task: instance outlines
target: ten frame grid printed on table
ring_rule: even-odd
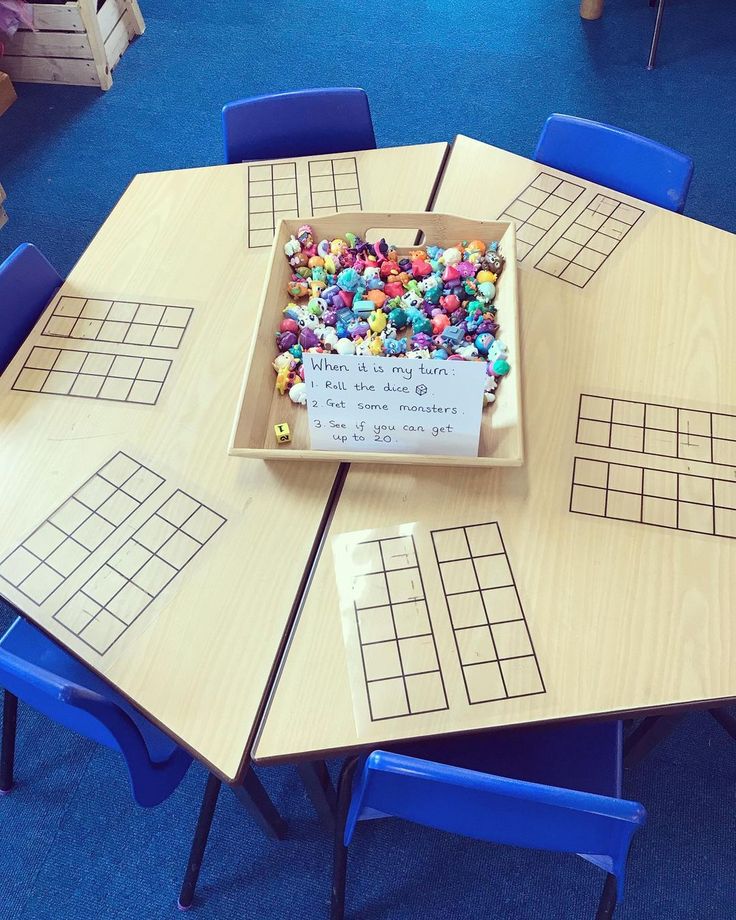
[[[315,215],[345,210],[362,210],[362,206],[357,162],[354,156],[336,159],[321,159],[309,161],[308,165],[309,175],[311,213]]]
[[[253,164],[248,166],[248,247],[253,248],[266,247],[272,244],[276,223],[283,218],[294,218],[298,216],[298,186],[296,162],[273,164]]]
[[[579,514],[645,524],[694,533],[732,538],[736,538],[736,481],[592,459],[574,457],[570,505],[570,511]]]
[[[601,267],[643,214],[643,210],[599,193],[577,218],[562,233],[535,265],[538,270],[567,282],[582,289]]]
[[[104,655],[133,624],[200,550],[212,539],[226,521],[224,517],[181,490],[176,490],[122,545],[54,614],[54,619],[100,655]]]
[[[363,671],[371,721],[448,709],[448,703],[413,535],[363,541],[355,550],[353,584],[353,605],[358,631]]]
[[[639,453],[736,467],[736,415],[585,394],[580,395],[576,436],[577,443]]]
[[[62,296],[49,317],[42,331],[42,336],[59,337],[82,340],[178,349],[194,312],[191,307],[66,296]]]
[[[16,391],[66,395],[84,398],[116,401],[147,405],[156,404],[172,364],[170,359],[115,354],[74,349],[33,346],[11,388]]]
[[[546,689],[499,527],[495,521],[488,523],[432,530],[431,534],[469,704],[475,704],[544,693]]]
[[[165,482],[163,478],[123,452],[119,452],[90,478],[32,532],[20,545],[0,560],[0,576],[37,605],[42,604],[77,571],[84,561]]]
[[[558,221],[577,200],[584,191],[584,187],[542,171],[514,200],[499,217],[499,220],[514,221],[517,245],[517,260],[522,261],[542,238]]]

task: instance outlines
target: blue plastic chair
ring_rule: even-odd
[[[534,156],[536,161],[673,211],[683,212],[693,172],[693,160],[682,153],[638,135],[612,126],[572,116],[553,114],[547,120],[542,130]]]
[[[222,113],[226,164],[251,160],[309,156],[377,148],[368,99],[364,90],[357,88],[323,88],[260,96],[229,103],[224,106]]]
[[[140,806],[151,807],[160,804],[176,790],[192,762],[191,756],[157,728],[104,681],[19,616],[0,640],[0,686],[4,687],[2,739],[0,749],[0,794],[7,794],[12,788],[18,699],[60,724],[121,754],[128,772],[133,797]],[[191,906],[221,785],[220,779],[210,773],[207,781],[178,904],[183,910]],[[249,767],[240,786],[233,787],[234,793],[267,835],[273,839],[283,839],[286,826],[253,771]]]
[[[60,287],[63,279],[33,244],[25,243],[17,247],[0,266],[0,374],[4,371],[31,330],[43,310]]]
[[[105,682],[26,621],[18,617],[0,640],[0,685],[5,688],[2,769],[0,773],[0,790],[7,793],[12,785],[12,759],[9,748],[14,745],[9,733],[15,722],[14,698],[18,698],[46,716],[81,735],[122,754],[128,772],[133,798],[142,807],[152,807],[161,803],[175,791],[192,762],[191,756],[157,728]]]
[[[358,821],[391,816],[476,839],[523,847],[577,854],[607,872],[596,920],[609,919],[623,894],[626,861],[633,833],[645,822],[646,812],[640,804],[620,799],[621,781],[622,725],[618,723],[572,724],[500,732],[404,746],[419,756],[376,751],[361,761],[349,760],[343,770],[339,785],[331,920],[343,920],[348,849]]]

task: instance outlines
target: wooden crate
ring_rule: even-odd
[[[107,91],[112,85],[112,71],[134,37],[143,33],[145,26],[137,0],[105,0],[98,12],[96,0],[71,0],[63,5],[32,3],[36,31],[19,30],[11,41],[6,44],[5,54],[0,60],[0,65],[15,82],[58,83],[76,85],[93,85]]]
[[[511,466],[523,463],[519,329],[515,232],[513,223],[470,220],[462,217],[432,213],[397,214],[341,213],[327,216],[281,220],[276,230],[229,450],[232,455],[255,458],[271,458],[472,466]],[[372,240],[383,235],[390,242],[397,241],[410,228],[423,231],[426,245],[452,246],[460,240],[499,240],[506,264],[498,283],[495,301],[501,337],[508,347],[512,369],[499,385],[496,402],[483,410],[478,457],[449,457],[396,453],[311,450],[307,410],[276,392],[272,362],[276,356],[275,337],[288,296],[286,288],[292,272],[284,253],[284,245],[305,221],[313,226],[316,239],[342,237],[348,229]],[[278,445],[274,441],[274,424],[288,422],[291,434],[291,443]],[[400,255],[407,253],[413,246],[397,246]]]

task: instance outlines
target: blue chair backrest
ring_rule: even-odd
[[[41,313],[61,285],[63,280],[38,249],[27,243],[19,246],[0,266],[0,373],[3,372],[33,327]]]
[[[485,841],[582,855],[618,878],[619,897],[622,893],[626,859],[633,834],[645,821],[646,813],[641,805],[629,801],[511,779],[377,750],[367,758],[354,791],[345,831],[345,843],[349,845],[357,820],[374,816],[376,812]]]
[[[636,134],[608,125],[572,116],[553,114],[547,120],[542,130],[534,156],[536,161],[673,211],[681,212],[684,208],[693,172],[693,160],[677,151]]]
[[[158,804],[172,792],[186,771],[191,759],[182,749],[177,750],[177,764],[159,765],[151,762],[147,746],[137,726],[128,714],[113,701],[90,689],[61,677],[18,656],[0,648],[0,686],[52,720],[65,726],[71,730],[122,754],[127,765],[134,797],[139,804],[145,807]]]
[[[225,104],[222,113],[226,164],[247,160],[272,159],[318,155],[376,148],[376,143],[368,99],[364,90],[357,88],[323,88],[255,97]]]

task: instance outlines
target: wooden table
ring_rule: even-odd
[[[0,506],[3,510],[0,591],[9,602],[107,680],[221,778],[235,782],[244,770],[252,737],[310,557],[318,541],[338,465],[248,461],[227,456],[227,447],[268,254],[269,227],[278,208],[307,208],[311,172],[332,161],[323,157],[272,164],[238,165],[137,175],[3,376],[0,386]],[[363,208],[421,210],[428,206],[448,147],[439,144],[338,155],[335,167],[353,173]],[[299,202],[292,201],[289,175],[298,187]],[[315,190],[314,204],[324,206],[325,193]],[[90,479],[71,504],[67,499]]]
[[[736,284],[736,237],[467,138],[456,139],[434,207],[479,219],[514,215],[519,239],[523,400],[526,458],[522,468],[466,469],[353,466],[348,473],[304,606],[301,610],[252,756],[266,762],[318,756],[452,732],[593,716],[619,715],[733,699],[736,695],[736,494],[736,393],[736,367],[729,352],[736,330],[731,294]],[[449,705],[431,712],[373,721],[354,717],[348,662],[362,680],[360,660],[346,654],[332,548],[337,536],[374,527],[379,534],[413,521]],[[462,669],[434,565],[429,530],[497,521],[533,647],[519,636],[498,635],[498,657],[525,655],[522,676],[514,663],[499,666],[508,678],[494,701],[469,703],[470,665]],[[531,659],[536,659],[543,682],[534,684]],[[564,231],[555,257],[545,253]]]

